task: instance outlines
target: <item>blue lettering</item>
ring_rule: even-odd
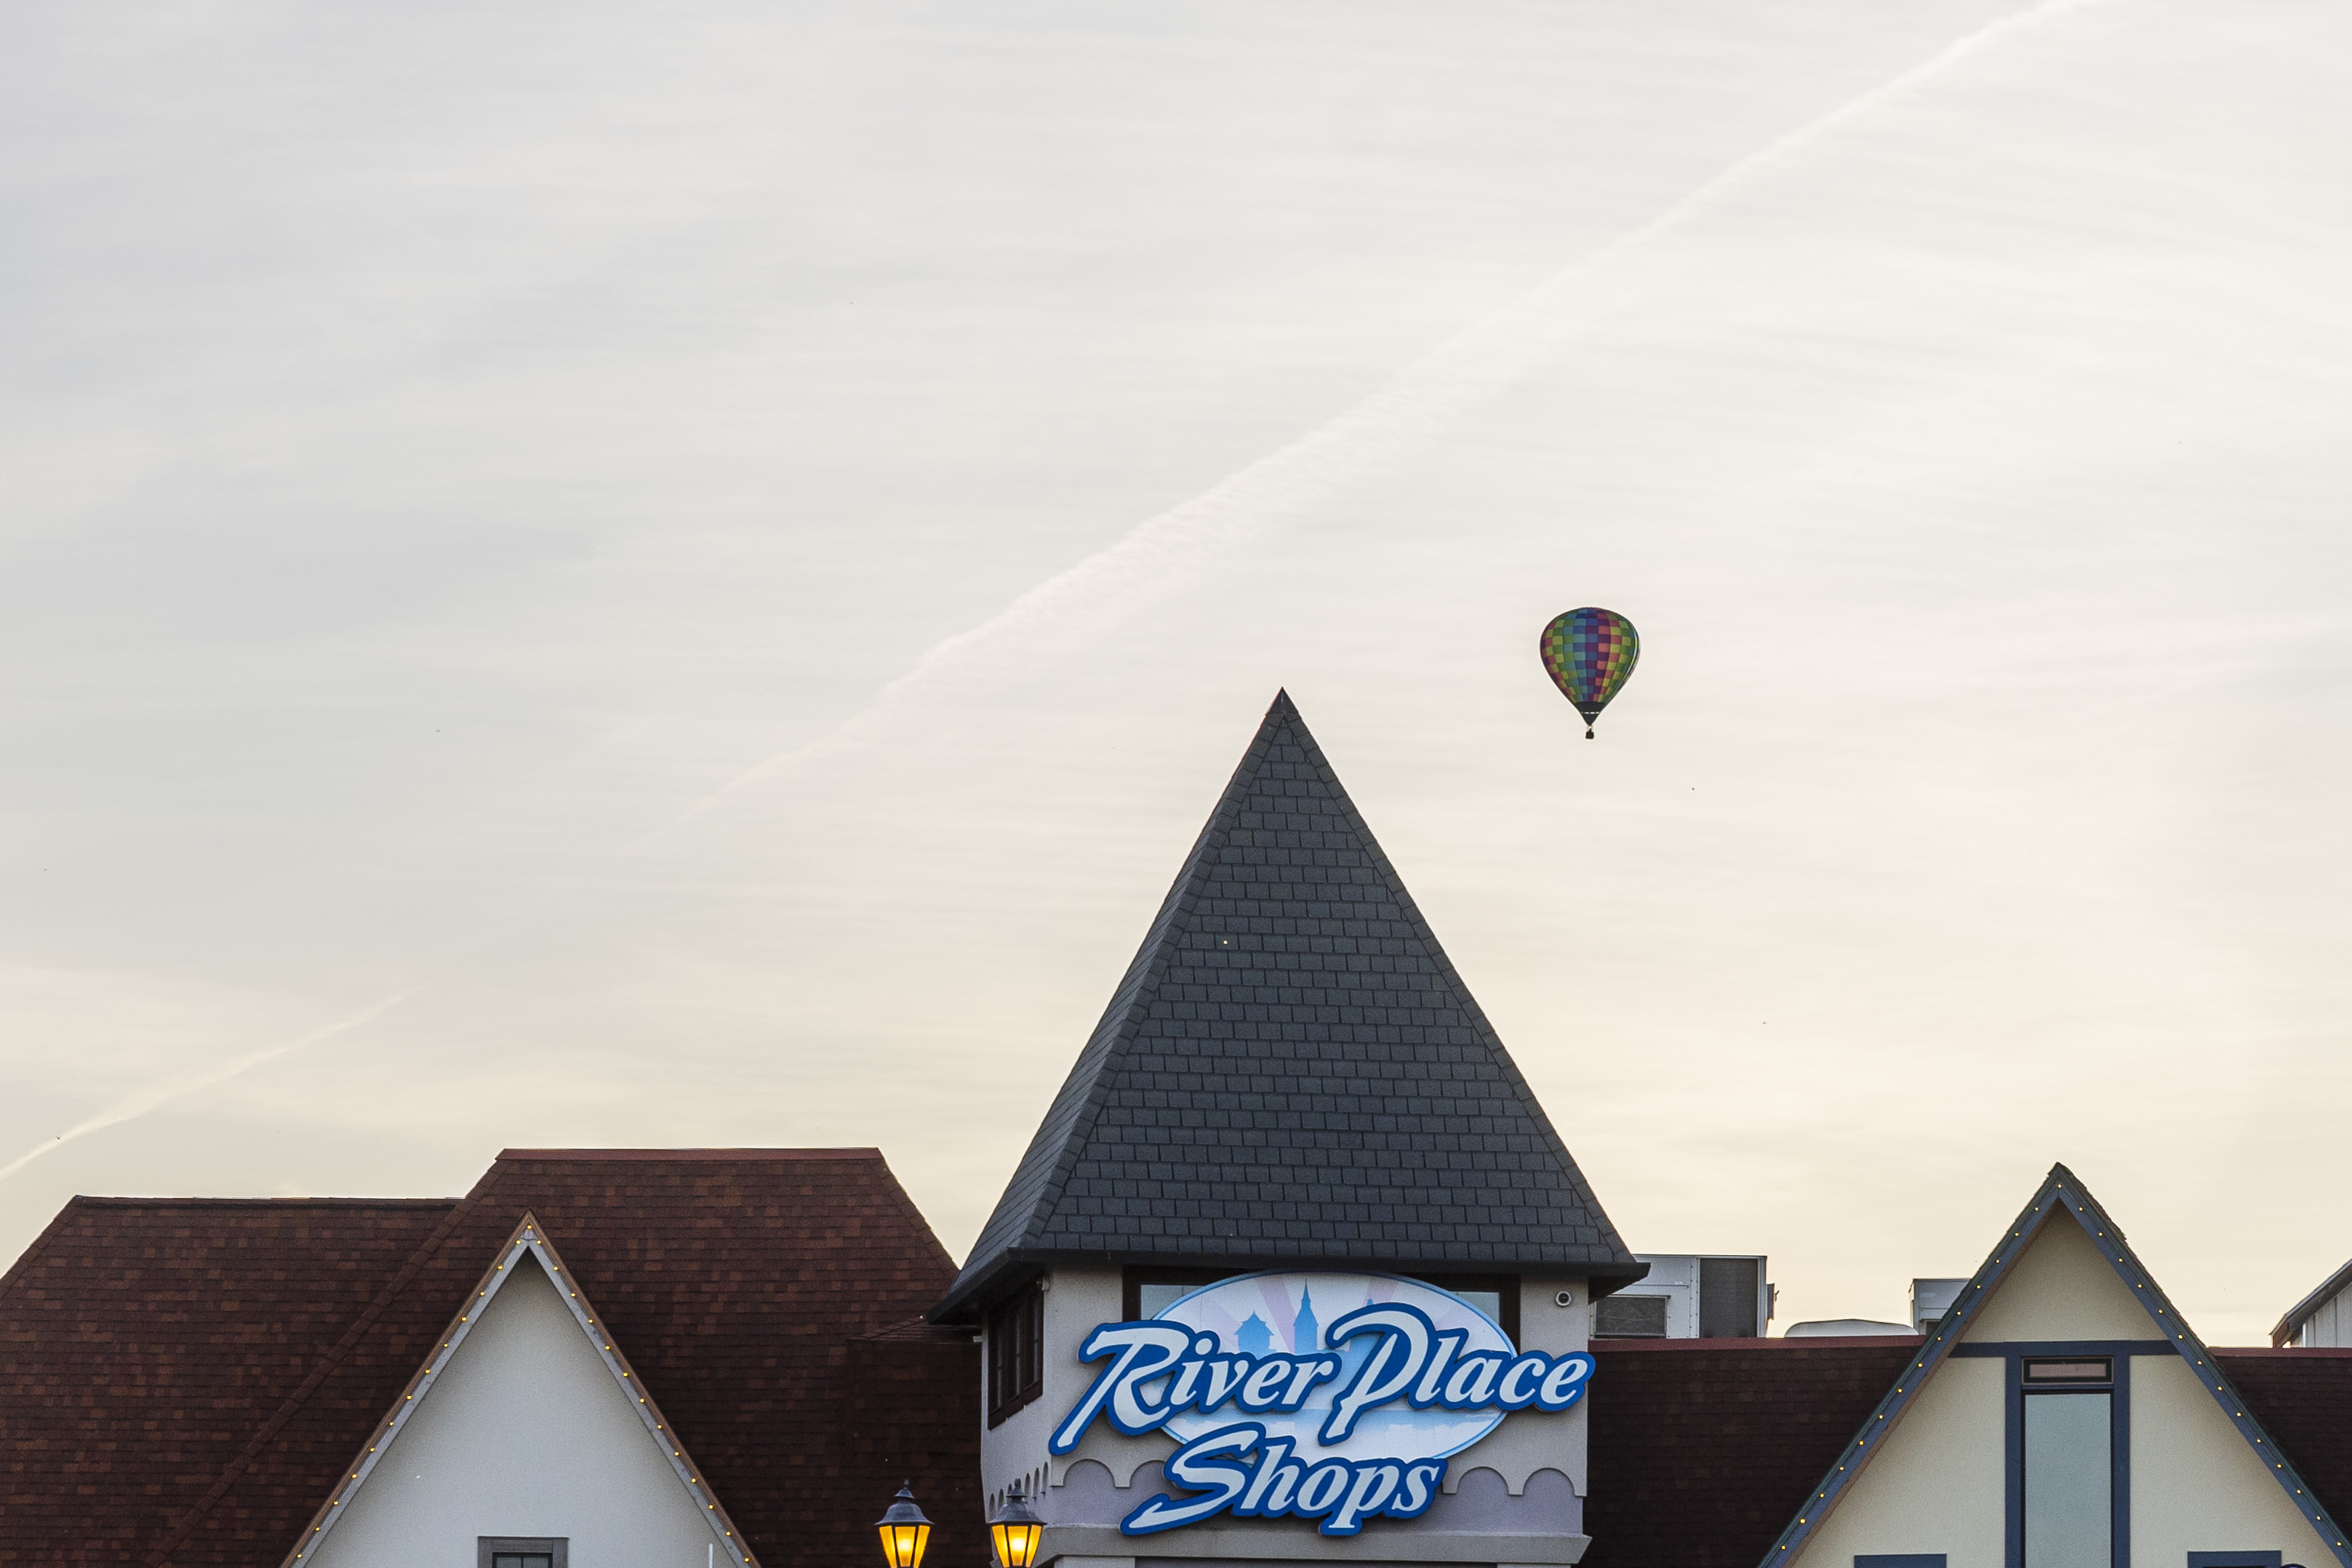
[[[1328,1458],[1311,1467],[1297,1457],[1291,1439],[1266,1437],[1262,1426],[1244,1423],[1214,1431],[1181,1447],[1168,1460],[1165,1472],[1171,1485],[1200,1493],[1180,1500],[1163,1492],[1131,1512],[1121,1523],[1122,1533],[1140,1536],[1200,1522],[1225,1510],[1241,1518],[1316,1517],[1324,1534],[1354,1536],[1371,1517],[1415,1518],[1431,1506],[1448,1467],[1444,1459]]]
[[[1181,1447],[1168,1459],[1164,1472],[1172,1482],[1189,1489],[1203,1489],[1203,1495],[1179,1503],[1161,1493],[1130,1513],[1120,1524],[1123,1534],[1150,1534],[1194,1523],[1213,1516],[1241,1497],[1252,1476],[1249,1468],[1240,1464],[1213,1462],[1218,1456],[1244,1454],[1263,1441],[1265,1429],[1252,1423],[1217,1430]]]
[[[1362,1412],[1393,1401],[1411,1388],[1429,1358],[1435,1337],[1434,1326],[1425,1313],[1402,1302],[1363,1307],[1342,1317],[1331,1325],[1326,1340],[1335,1345],[1361,1334],[1379,1333],[1383,1337],[1361,1365],[1353,1382],[1337,1398],[1320,1433],[1320,1440],[1327,1445],[1346,1440]]]
[[[1192,1332],[1182,1326],[1155,1321],[1100,1325],[1084,1342],[1077,1355],[1083,1363],[1115,1356],[1050,1438],[1049,1450],[1058,1456],[1074,1450],[1097,1413],[1108,1407],[1113,1426],[1131,1436],[1154,1429],[1163,1423],[1171,1410],[1163,1402],[1155,1411],[1139,1394],[1139,1384],[1165,1373],[1192,1347]]]
[[[1339,1354],[1221,1354],[1214,1333],[1154,1319],[1138,1323],[1102,1323],[1079,1345],[1078,1361],[1109,1361],[1045,1443],[1051,1453],[1071,1453],[1098,1415],[1129,1437],[1157,1431],[1180,1413],[1302,1411],[1316,1384],[1340,1377],[1345,1363]],[[1468,1333],[1456,1327],[1439,1334],[1425,1311],[1401,1302],[1382,1302],[1346,1313],[1323,1334],[1326,1344],[1341,1344],[1370,1334],[1374,1343],[1334,1400],[1317,1436],[1326,1444],[1344,1444],[1366,1413],[1402,1401],[1421,1412],[1438,1405],[1449,1411],[1565,1411],[1584,1396],[1592,1376],[1592,1355],[1465,1349]],[[1350,1489],[1328,1499],[1318,1480],[1316,1515],[1338,1510],[1350,1520],[1395,1513],[1395,1500],[1412,1499],[1424,1484],[1408,1471],[1374,1502]],[[1303,1510],[1286,1495],[1265,1514]]]

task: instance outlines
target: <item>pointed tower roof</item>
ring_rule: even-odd
[[[961,1314],[1050,1260],[1245,1266],[1345,1263],[1419,1271],[1557,1268],[1586,1275],[1603,1289],[1643,1275],[1287,697],[1279,692],[936,1318]]]

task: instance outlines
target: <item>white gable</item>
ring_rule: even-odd
[[[307,1561],[318,1568],[474,1568],[478,1537],[568,1537],[570,1568],[707,1568],[714,1544],[722,1565],[731,1557],[670,1462],[532,1251],[509,1253],[509,1273],[392,1440]]]
[[[1969,1308],[1972,1320],[1962,1342],[2159,1340],[2170,1337],[2158,1329],[2152,1317],[2082,1228],[2063,1211],[2046,1223],[1999,1281],[1983,1293],[1990,1299]]]
[[[2134,1554],[2152,1563],[2184,1563],[2188,1552],[2242,1549],[2248,1544],[2282,1551],[2284,1561],[2320,1568],[2336,1555],[2293,1505],[2294,1500],[2269,1473],[2271,1464],[2252,1448],[2225,1417],[2187,1363],[2176,1357],[2141,1358],[2135,1368],[2132,1393]]]
[[[2116,1485],[2108,1502],[2132,1563],[2179,1566],[2193,1552],[2279,1552],[2284,1562],[2314,1564],[2347,1562],[2313,1525],[2314,1505],[2259,1429],[2220,1404],[2210,1357],[2097,1208],[2058,1184],[2074,1179],[2061,1169],[2000,1249],[2021,1248],[1970,1282],[1939,1338],[1924,1346],[1773,1552],[1774,1568],[1846,1568],[1877,1556],[1937,1558],[1948,1568],[2003,1568],[2008,1556],[2018,1400],[2041,1398],[2020,1381],[2030,1359],[2061,1352],[2113,1367],[2112,1394],[2095,1385],[2113,1418]]]

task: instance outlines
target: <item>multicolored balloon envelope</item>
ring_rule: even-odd
[[[1608,609],[1588,606],[1571,610],[1553,618],[1541,634],[1540,649],[1544,666],[1561,692],[1570,700],[1587,723],[1586,739],[1593,738],[1592,725],[1631,675],[1639,658],[1639,636],[1630,620]]]

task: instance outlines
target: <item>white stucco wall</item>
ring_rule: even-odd
[[[1944,1553],[1950,1568],[2000,1568],[2004,1559],[2006,1361],[1952,1357],[1937,1367],[1844,1496],[1796,1554],[1792,1568],[1847,1568],[1859,1553]],[[2132,1561],[2174,1568],[2192,1551],[2280,1551],[2285,1561],[2319,1563],[2334,1555],[2272,1476],[2273,1459],[2252,1449],[2177,1353],[2130,1358]],[[1986,1300],[1971,1304],[1964,1342],[2170,1339],[2077,1224],[2061,1215],[2049,1222]]]
[[[705,1568],[716,1536],[536,1260],[520,1265],[490,1303],[311,1559],[316,1568],[473,1568],[480,1536],[567,1537],[572,1568]]]
[[[2002,1568],[2005,1559],[2005,1363],[1993,1358],[1945,1361],[1888,1433],[1863,1475],[1795,1556],[1795,1568],[1849,1568],[1857,1553],[1944,1553],[1949,1568]]]
[[[2148,1340],[2168,1338],[2080,1226],[2063,1213],[2049,1220],[1984,1303],[1960,1301],[1970,1320],[1962,1342],[2083,1340]],[[1964,1296],[1983,1294],[1971,1289]]]
[[[2285,1562],[2317,1565],[2333,1561],[2333,1552],[2270,1473],[2273,1463],[2249,1446],[2187,1364],[2174,1357],[2135,1357],[2131,1394],[2132,1473],[2132,1550],[2135,1563],[2182,1563],[2189,1551],[2280,1551]]]

